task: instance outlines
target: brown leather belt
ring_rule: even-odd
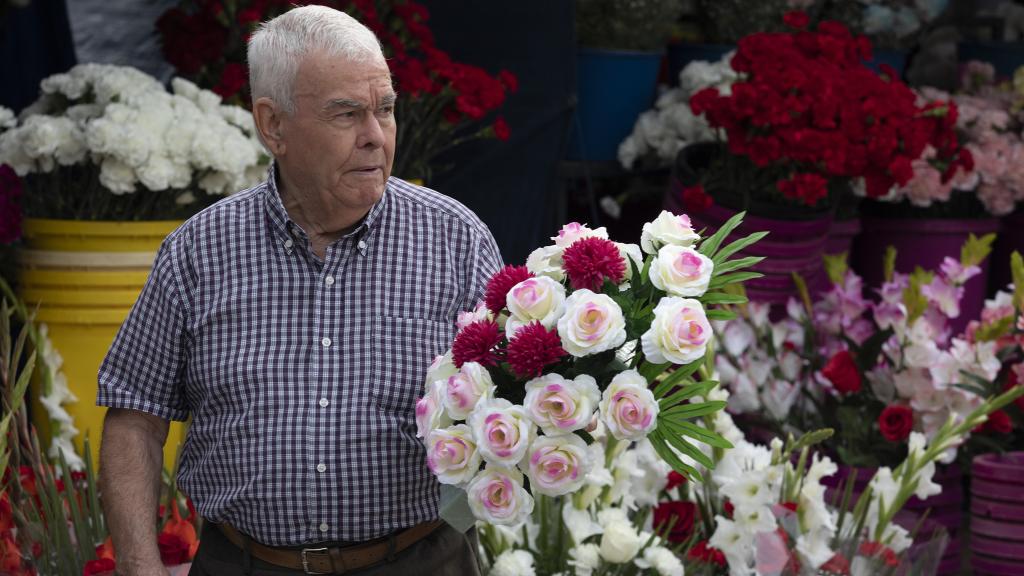
[[[277,566],[297,570],[301,570],[307,574],[343,574],[349,571],[365,568],[395,555],[427,536],[445,523],[441,519],[416,525],[386,538],[347,547],[290,549],[269,547],[247,538],[229,524],[221,523],[216,525],[228,540],[240,548],[245,548],[248,539],[248,547],[253,557]]]

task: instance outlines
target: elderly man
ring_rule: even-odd
[[[346,14],[324,7],[300,7],[262,25],[248,43],[255,124],[275,162],[266,182],[225,199],[191,219],[164,241],[147,283],[100,369],[98,404],[108,406],[101,453],[101,476],[105,507],[117,554],[119,574],[163,574],[155,530],[162,447],[171,420],[193,419],[183,451],[178,482],[207,521],[192,573],[213,575],[314,573],[470,575],[478,572],[470,538],[438,520],[438,485],[425,465],[425,453],[415,434],[414,405],[431,359],[451,342],[458,312],[474,307],[501,258],[487,228],[466,207],[437,193],[390,177],[396,138],[395,97],[387,64],[374,34]]]

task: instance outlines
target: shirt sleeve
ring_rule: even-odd
[[[166,419],[184,421],[189,414],[183,391],[183,379],[187,355],[187,340],[185,314],[175,278],[174,257],[171,240],[165,240],[158,253],[154,265],[138,299],[121,327],[99,369],[96,405],[138,410]]]
[[[472,267],[470,271],[470,287],[468,298],[463,307],[464,310],[471,310],[483,299],[489,279],[504,266],[501,255],[495,240],[489,230],[481,225],[482,229],[474,245],[474,252],[471,257]]]

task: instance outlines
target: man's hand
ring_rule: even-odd
[[[120,409],[109,409],[105,417],[100,454],[100,486],[103,507],[117,558],[117,574],[121,576],[169,576],[161,560],[157,543],[157,510],[161,487],[162,449],[168,433],[169,421],[140,411]]]

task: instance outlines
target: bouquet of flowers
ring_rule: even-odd
[[[740,209],[764,205],[758,212],[770,212],[767,206],[783,204],[788,212],[826,209],[844,189],[861,180],[868,197],[885,196],[894,185],[905,185],[913,175],[913,161],[921,157],[929,146],[934,150],[934,162],[947,166],[942,179],[948,181],[959,167],[970,168],[970,157],[958,145],[954,130],[955,106],[949,102],[919,106],[912,91],[896,79],[892,70],[884,67],[880,76],[862,63],[871,57],[871,42],[836,22],[821,22],[815,31],[805,30],[809,17],[803,13],[789,13],[786,17],[794,32],[753,34],[742,39],[730,65],[740,76],[727,95],[712,87],[699,91],[689,100],[694,114],[704,115],[711,126],[723,132],[728,146],[703,174],[702,187],[725,205]]]
[[[429,179],[432,170],[446,168],[440,155],[458,145],[479,138],[507,139],[511,132],[501,116],[487,123],[483,121],[502,105],[508,92],[517,90],[518,81],[512,73],[503,70],[495,76],[478,67],[455,61],[437,47],[428,24],[429,12],[422,4],[409,0],[319,0],[308,4],[325,5],[351,14],[373,31],[381,41],[398,88],[399,97],[396,106],[399,130],[393,172],[400,177]],[[245,62],[247,38],[259,23],[273,18],[290,9],[292,2],[285,0],[242,0],[234,3],[215,0],[182,0],[179,5],[163,14],[157,23],[165,57],[180,74],[242,106],[248,106],[251,99]]]
[[[729,62],[733,54],[729,53],[717,62],[695,61],[688,64],[679,74],[679,86],[665,91],[658,97],[654,109],[643,112],[638,118],[632,133],[619,145],[618,158],[623,167],[631,170],[635,163],[671,166],[680,150],[689,143],[714,140],[715,135],[705,118],[695,115],[690,107],[689,101],[692,95],[705,88],[714,87],[724,94],[729,94],[729,87],[737,78],[736,72],[730,67]]]
[[[836,429],[836,435],[826,445],[845,464],[852,466],[894,465],[904,455],[911,432],[921,432],[931,440],[949,418],[960,422],[990,394],[980,393],[974,382],[992,382],[1001,368],[994,342],[953,336],[949,327],[950,320],[958,317],[964,282],[980,272],[978,265],[987,256],[992,238],[972,239],[964,246],[960,261],[948,257],[937,272],[918,271],[909,275],[894,273],[895,251],[888,252],[885,283],[877,289],[878,302],[866,300],[861,279],[846,268],[844,257],[828,258],[832,286],[818,302],[792,300],[788,307],[789,317],[776,323],[769,322],[761,306],[749,306],[745,315],[722,328],[718,366],[723,384],[733,391],[732,410],[736,413],[758,413],[763,405],[769,418],[758,423],[782,434],[828,427]],[[947,464],[956,455],[955,449],[942,456]]]
[[[726,245],[722,242],[743,219],[740,213],[713,235],[702,239],[685,216],[665,212],[644,227],[640,245],[612,243],[603,228],[594,230],[577,223],[567,224],[553,240],[556,244],[536,250],[524,266],[507,266],[489,281],[484,302],[463,316],[451,349],[435,361],[428,371],[425,393],[416,406],[417,430],[426,447],[428,465],[442,483],[465,488],[471,510],[478,519],[497,525],[516,525],[530,515],[537,495],[556,497],[579,491],[595,466],[593,429],[601,421],[612,438],[625,443],[647,439],[656,453],[681,473],[698,476],[696,469],[677,456],[686,453],[711,468],[712,463],[692,442],[727,448],[728,441],[691,421],[723,409],[724,402],[694,400],[714,386],[703,360],[713,335],[709,320],[731,318],[732,312],[706,308],[714,304],[743,302],[745,298],[722,291],[758,274],[740,271],[761,259],[752,257],[729,260],[730,256],[764,236],[760,232]]]
[[[826,489],[821,480],[837,473],[837,466],[829,457],[811,453],[809,448],[832,433],[828,428],[786,441],[776,438],[767,446],[748,443],[727,413],[714,414],[714,429],[736,446],[715,456],[715,470],[709,474],[711,481],[689,489],[689,496],[697,505],[700,521],[695,524],[695,543],[688,554],[687,574],[716,574],[797,575],[828,574],[856,575],[934,572],[941,549],[911,556],[907,551],[912,542],[911,533],[894,520],[912,495],[922,499],[941,492],[941,487],[932,481],[937,461],[963,438],[973,428],[984,423],[989,416],[1024,395],[1024,389],[1015,389],[983,402],[957,422],[952,417],[943,424],[930,441],[917,431],[910,435],[906,457],[896,467],[880,467],[861,496],[851,499],[851,482],[837,505],[826,503]],[[722,399],[728,395],[724,390],[713,390],[710,397]],[[934,547],[945,546],[941,537],[929,544]]]
[[[249,187],[264,178],[268,160],[257,137],[251,115],[242,108],[222,105],[220,97],[183,79],[174,79],[171,94],[155,79],[133,68],[86,63],[41,81],[42,97],[23,112],[13,127],[10,115],[0,112],[0,118],[9,128],[0,133],[0,164],[9,164],[24,180],[23,205],[27,217],[104,220],[141,220],[183,217],[226,194]]]

